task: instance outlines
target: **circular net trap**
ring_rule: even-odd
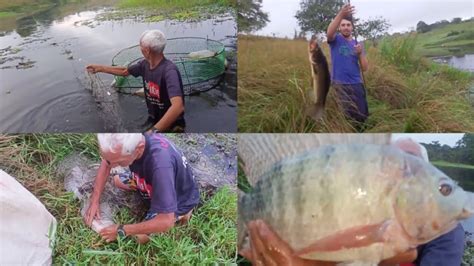
[[[187,95],[208,90],[214,87],[220,82],[222,75],[225,71],[226,57],[224,44],[220,42],[206,38],[190,37],[178,38],[168,39],[164,53],[166,58],[174,62],[180,71],[184,87],[184,94]],[[112,58],[112,65],[117,66],[128,66],[137,62],[143,58],[139,45],[137,45],[122,50]],[[143,82],[141,77],[136,78],[132,76],[124,77],[116,76],[114,86],[124,93],[131,93],[139,89],[143,88]]]

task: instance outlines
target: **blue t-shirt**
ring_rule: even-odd
[[[418,257],[414,264],[421,266],[443,266],[452,265],[454,266],[461,265],[461,261],[464,253],[464,246],[465,240],[464,231],[463,227],[459,224],[456,228],[449,232],[425,244],[418,247]]]
[[[183,85],[181,75],[176,65],[171,61],[165,58],[164,57],[160,63],[154,69],[150,70],[150,65],[144,58],[137,63],[128,67],[129,74],[135,77],[141,76],[143,80],[145,97],[149,115],[154,123],[158,122],[170,108],[171,104],[170,98],[179,96],[182,97],[184,105],[184,96]],[[184,114],[180,114],[180,115],[171,128],[178,125],[185,127]]]
[[[337,33],[335,39],[329,43],[331,51],[332,69],[332,82],[335,84],[358,84],[362,83],[361,74],[360,76],[359,60],[354,47],[357,44],[355,40],[347,41],[341,34]],[[361,53],[365,54],[364,49]]]
[[[151,196],[150,208],[148,213],[174,213],[178,216],[187,213],[199,203],[200,197],[198,187],[195,181],[193,173],[184,156],[170,141],[160,134],[145,134],[145,149],[142,157],[135,161],[130,165],[130,169],[137,183],[137,189],[143,194],[147,194]]]

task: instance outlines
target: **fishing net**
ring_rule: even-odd
[[[205,38],[189,37],[179,38],[168,39],[164,53],[166,58],[174,62],[178,68],[181,74],[183,82],[185,95],[189,95],[194,93],[208,90],[216,86],[219,82],[225,70],[226,55],[225,54],[225,47],[223,43],[213,40]],[[128,66],[137,62],[143,58],[139,45],[137,45],[122,50],[112,58],[112,65],[117,66]],[[115,81],[114,86],[122,92],[131,93],[139,89],[143,88],[143,82],[141,77],[135,78],[132,75],[127,77],[115,77]]]
[[[117,91],[104,83],[97,74],[89,73],[91,72],[86,71],[87,78],[89,83],[86,87],[90,89],[97,105],[99,117],[104,121],[105,131],[108,132],[125,132],[124,124],[120,115],[120,106]]]

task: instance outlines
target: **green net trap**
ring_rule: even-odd
[[[164,53],[166,58],[174,62],[178,68],[181,74],[184,87],[184,93],[187,95],[208,90],[216,86],[219,82],[225,70],[226,59],[224,43],[205,38],[191,37],[178,38],[168,39]],[[128,66],[137,62],[143,58],[139,45],[137,45],[122,50],[112,58],[112,65],[117,66]],[[143,88],[143,82],[141,77],[135,78],[132,76],[124,77],[116,76],[114,86],[122,92],[131,93],[135,90]]]

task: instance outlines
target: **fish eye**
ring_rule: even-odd
[[[439,189],[440,193],[444,196],[449,196],[452,192],[453,189],[451,185],[447,184],[441,184],[439,187]]]

